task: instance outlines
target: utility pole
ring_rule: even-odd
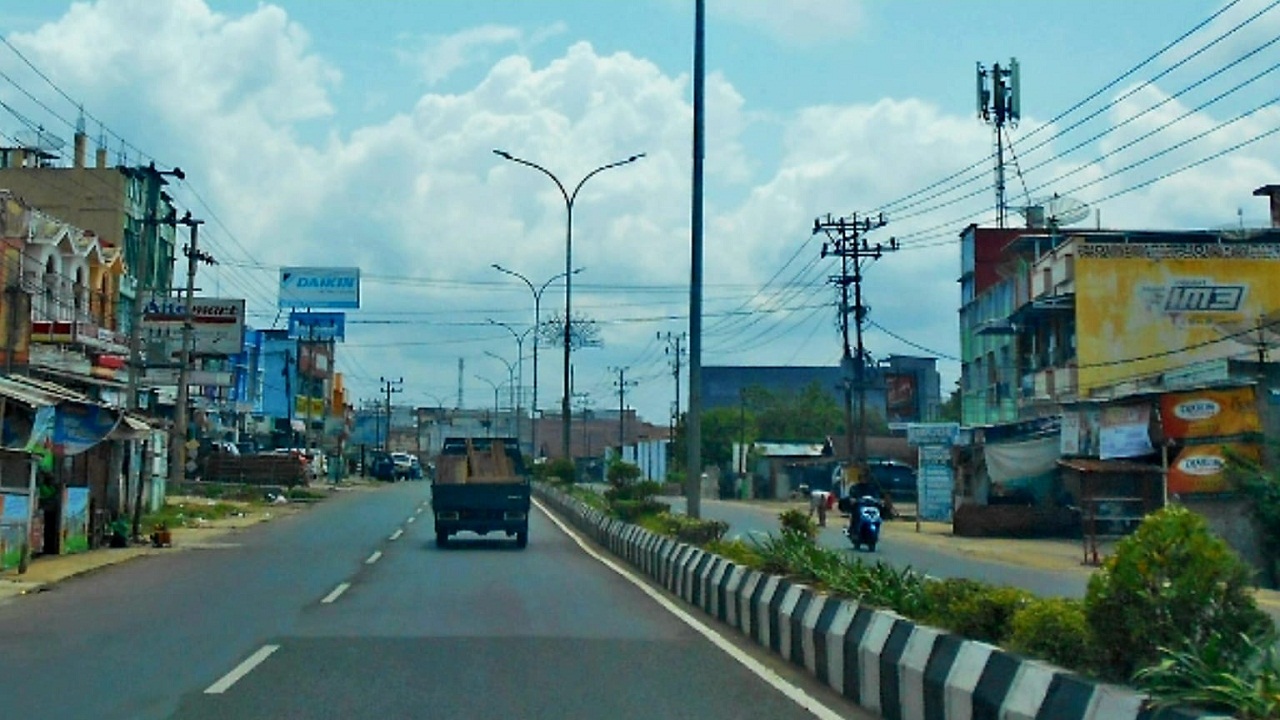
[[[1003,129],[1007,122],[1016,126],[1020,116],[1020,74],[1019,65],[1016,59],[1011,59],[1007,67],[1002,68],[997,62],[988,72],[981,63],[977,63],[977,110],[980,118],[993,127],[996,153],[995,182],[997,227],[1006,228],[1007,208],[1005,195],[1004,152],[1005,139]]]
[[[863,235],[887,224],[882,213],[874,218],[860,218],[855,214],[850,217],[833,218],[829,215],[814,220],[813,234],[824,233],[829,240],[822,245],[821,258],[832,254],[841,258],[841,274],[830,278],[831,282],[841,288],[840,317],[842,336],[842,360],[846,434],[846,440],[853,465],[861,474],[866,467],[866,384],[865,371],[867,356],[863,340],[863,325],[868,309],[862,302],[863,269],[868,262],[882,257],[883,253],[898,250],[896,239],[891,238],[887,248],[879,243],[870,246]],[[849,287],[854,289],[853,312],[855,320],[856,354],[850,344],[849,327]],[[855,434],[852,406],[855,389],[857,394],[858,416]]]
[[[615,386],[618,390],[619,408],[619,460],[623,455],[625,444],[625,397],[627,389],[638,384],[636,381],[628,381],[625,377],[626,371],[630,368],[624,367],[610,369],[618,374],[618,378],[615,382]]]
[[[403,393],[403,377],[393,380],[380,377],[380,381],[385,396],[386,424],[386,433],[383,448],[384,452],[390,452],[391,424],[391,397],[393,393]]]
[[[680,414],[680,379],[682,360],[685,351],[682,347],[682,342],[687,339],[687,334],[683,333],[675,334],[668,332],[664,333],[658,333],[658,339],[665,339],[667,343],[666,353],[672,357],[672,365],[675,382],[675,396],[674,413],[672,427],[678,426]]]
[[[686,514],[693,519],[701,519],[702,461],[701,416],[702,412],[701,379],[703,252],[703,181],[705,153],[705,0],[695,0],[695,16],[693,86],[693,133],[691,213],[691,242],[689,332],[689,406],[686,428],[687,456],[686,466]]]
[[[192,358],[192,342],[195,281],[198,263],[217,264],[212,256],[200,251],[198,245],[198,227],[205,221],[193,219],[189,211],[174,223],[186,226],[190,233],[190,244],[182,249],[188,260],[184,315],[182,333],[173,437],[171,441],[171,454],[170,481],[176,484],[184,480],[185,474],[188,427],[189,375]]]
[[[178,166],[169,171],[158,170],[153,161],[147,167],[123,170],[127,176],[146,179],[146,217],[143,222],[144,230],[140,237],[139,242],[133,305],[130,309],[129,343],[130,357],[128,368],[126,406],[130,409],[137,409],[140,378],[143,363],[141,349],[141,329],[144,301],[144,293],[156,291],[155,260],[152,253],[159,244],[159,225],[164,224],[172,225],[175,221],[172,216],[163,219],[157,218],[157,207],[160,201],[162,185],[167,184],[163,176],[173,176],[180,180],[185,179],[185,174]]]

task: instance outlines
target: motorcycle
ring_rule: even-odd
[[[880,500],[871,496],[861,496],[854,501],[850,518],[850,525],[844,531],[856,550],[865,544],[870,552],[874,552],[879,539],[882,522],[882,514],[883,506]]]

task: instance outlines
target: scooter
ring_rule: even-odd
[[[844,531],[856,550],[865,544],[870,552],[874,552],[879,539],[882,521],[882,504],[880,500],[871,496],[861,496],[854,501],[850,518],[850,525]]]

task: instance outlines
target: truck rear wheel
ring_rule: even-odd
[[[528,532],[527,529],[518,531],[516,532],[516,546],[519,548],[525,548],[528,543]]]
[[[436,530],[436,547],[442,548],[447,547],[448,543],[449,533],[441,530]]]

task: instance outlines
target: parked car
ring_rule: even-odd
[[[402,452],[392,452],[391,456],[394,466],[394,475],[396,479],[404,479],[419,480],[423,478],[423,474],[420,462],[418,458],[410,453]]]
[[[917,475],[915,470],[905,463],[894,460],[873,460],[868,463],[871,477],[895,502],[913,503],[917,501]]]
[[[375,451],[371,456],[368,462],[368,475],[376,480],[393,481],[396,479],[395,461],[389,453],[379,451]]]

